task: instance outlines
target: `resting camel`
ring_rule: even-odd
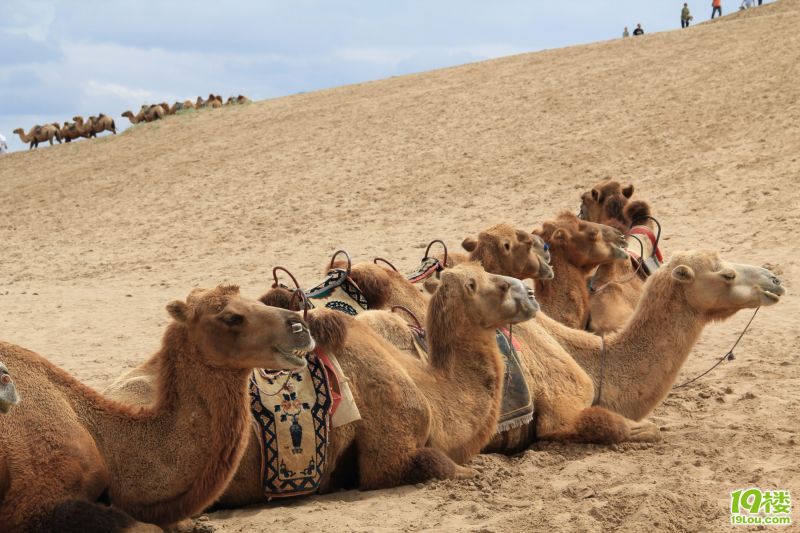
[[[79,526],[98,531],[119,530],[133,526],[135,520],[168,526],[201,511],[217,498],[234,474],[249,439],[250,425],[248,382],[253,367],[294,370],[307,364],[300,355],[315,345],[300,315],[241,297],[236,286],[220,286],[211,290],[194,289],[185,302],[175,300],[166,307],[173,320],[167,327],[156,360],[153,402],[145,406],[130,406],[105,397],[35,353],[14,345],[0,342],[0,357],[14,369],[14,381],[25,399],[10,416],[0,417],[0,485],[0,518],[4,531],[32,530],[59,531]]]
[[[101,133],[104,131],[109,131],[116,136],[116,128],[114,120],[110,117],[102,113],[101,113],[96,117],[92,116],[89,120],[92,126],[92,130],[95,137],[97,133]]]
[[[53,139],[57,140],[60,145],[61,143],[60,129],[52,124],[46,124],[42,126],[38,125],[35,126],[26,134],[22,128],[13,129],[13,133],[18,134],[22,142],[30,145],[28,149],[38,148],[38,143],[48,141],[51,146],[53,145]]]
[[[222,97],[214,94],[210,92],[209,97],[205,102],[204,107],[220,108],[223,104]]]
[[[233,105],[251,103],[251,99],[241,94],[235,97],[231,95],[224,104],[226,105]]]
[[[776,304],[784,292],[779,279],[763,268],[726,262],[711,252],[686,252],[674,255],[670,262],[653,274],[645,285],[645,294],[635,312],[622,330],[603,339],[595,335],[567,327],[539,312],[534,320],[513,327],[513,333],[522,345],[521,356],[529,374],[529,388],[535,392],[536,422],[528,427],[513,429],[494,441],[487,451],[516,452],[536,439],[555,440],[576,440],[587,423],[606,428],[606,442],[660,440],[660,433],[653,423],[640,422],[666,397],[690,351],[707,322],[728,318],[738,310]],[[377,265],[366,264],[353,266],[352,275],[361,288],[381,287],[382,306],[388,308],[416,295],[423,298],[416,290],[408,290],[409,282],[401,275]],[[600,361],[605,362],[601,396]],[[373,303],[367,290],[364,295]]]
[[[542,229],[535,231],[549,246],[551,264],[555,277],[549,280],[539,279],[535,281],[535,290],[543,311],[550,317],[572,328],[585,328],[588,322],[590,305],[588,283],[589,277],[594,269],[600,265],[609,263],[627,261],[629,257],[624,248],[626,246],[624,236],[621,232],[608,226],[580,220],[573,213],[563,212],[555,220],[544,223]]]
[[[633,312],[643,291],[643,282],[631,263],[631,261],[610,263],[599,266],[591,279],[590,306],[591,321],[590,329],[598,333],[606,333],[619,329]],[[652,232],[656,231],[651,208],[647,202],[640,200],[630,200],[634,190],[633,184],[626,187],[615,181],[606,180],[599,183],[581,196],[580,217],[586,220],[614,226],[626,233],[635,226],[643,226]],[[628,243],[628,249],[635,254],[647,257],[653,253],[652,243],[642,235],[628,235],[626,239]]]
[[[15,385],[6,365],[2,362],[0,362],[0,413],[7,414],[12,407],[19,403],[19,397]]]
[[[182,102],[178,102],[176,101],[170,109],[170,114],[175,114],[178,112],[183,110],[194,109],[194,104],[191,100],[187,100]]]
[[[383,488],[435,478],[467,477],[475,474],[473,470],[459,466],[478,453],[494,433],[497,424],[503,375],[501,356],[497,348],[494,331],[497,326],[531,318],[538,308],[522,283],[512,278],[488,274],[477,265],[461,265],[442,275],[440,288],[430,300],[428,312],[428,338],[431,356],[429,364],[398,350],[374,332],[365,320],[366,316],[379,315],[388,321],[400,320],[398,316],[385,311],[370,311],[353,319],[343,313],[323,309],[309,311],[309,324],[313,334],[327,352],[334,352],[350,383],[362,421],[334,428],[331,433],[323,492],[340,486],[340,479],[357,477],[357,485],[362,489]],[[239,506],[265,500],[261,483],[261,455],[257,439],[252,439],[238,472],[218,503],[223,506]],[[123,375],[112,387],[111,395],[145,403],[149,400],[147,363],[131,372],[132,380]],[[285,289],[274,289],[261,299],[275,305],[289,305]],[[332,318],[347,325],[346,334],[330,333],[338,328],[330,323]],[[328,315],[324,321],[314,317],[320,313]]]

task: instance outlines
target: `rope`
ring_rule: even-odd
[[[723,362],[726,361],[731,361],[735,359],[733,350],[735,349],[742,338],[747,331],[756,315],[760,307],[757,307],[747,324],[729,351],[724,355],[713,365],[707,370],[693,378],[679,385],[673,387],[673,389],[682,388],[696,381],[709,373]]]

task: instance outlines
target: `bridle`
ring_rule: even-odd
[[[733,345],[730,350],[708,369],[695,377],[679,385],[673,387],[673,389],[677,389],[685,387],[693,383],[709,373],[722,363],[725,361],[732,361],[735,359],[734,350],[744,335],[748,330],[756,315],[760,308],[761,307],[757,307],[750,319]]]

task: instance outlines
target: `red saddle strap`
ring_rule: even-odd
[[[327,375],[330,393],[331,395],[331,403],[330,416],[333,416],[342,400],[341,389],[339,378],[331,361],[327,354],[318,346],[314,350],[315,354],[322,363]]]
[[[629,234],[636,234],[645,235],[651,242],[655,250],[655,254],[659,262],[663,262],[663,257],[661,252],[657,245],[657,240],[655,234],[648,228],[644,226],[634,226],[629,232]]]

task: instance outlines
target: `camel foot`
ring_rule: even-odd
[[[479,473],[477,470],[467,467],[456,465],[454,473],[453,478],[458,480],[469,479],[476,477]]]
[[[631,425],[629,441],[634,442],[660,442],[662,439],[661,431],[656,424],[649,422],[637,422]]]

